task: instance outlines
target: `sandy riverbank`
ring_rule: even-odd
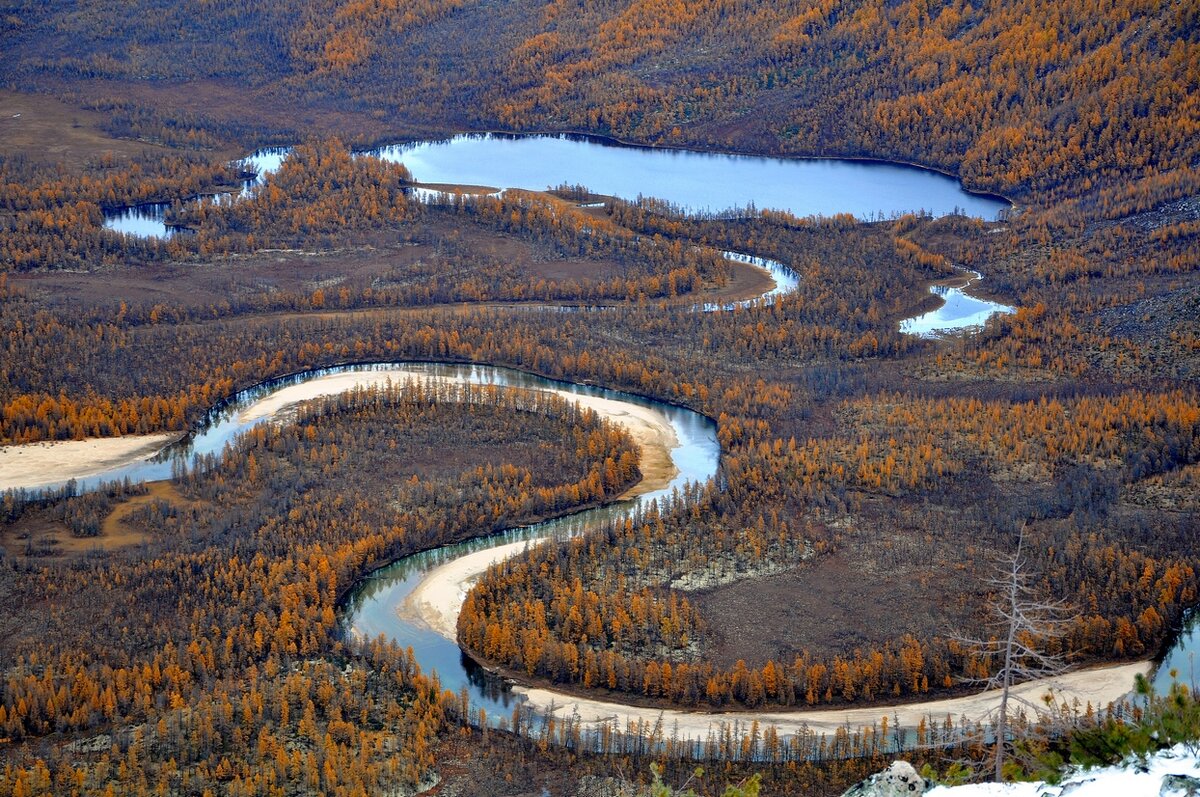
[[[702,738],[724,725],[747,724],[757,719],[762,726],[775,725],[782,734],[792,734],[804,728],[831,733],[847,724],[854,728],[872,725],[885,716],[891,721],[898,717],[902,727],[913,727],[926,717],[981,720],[997,707],[1000,693],[993,691],[956,698],[926,701],[893,707],[875,707],[814,710],[712,713],[637,707],[604,701],[580,698],[551,690],[514,686],[514,692],[525,695],[534,711],[543,712],[553,707],[555,715],[566,720],[576,715],[585,723],[616,722],[620,728],[637,721],[654,723],[661,717],[668,733],[677,726],[680,736]],[[518,553],[541,540],[518,542],[461,557],[431,570],[397,611],[405,620],[419,620],[450,640],[455,639],[458,614],[469,587],[491,564]],[[1050,691],[1058,701],[1103,707],[1130,692],[1136,674],[1150,672],[1150,661],[1077,671],[1052,679],[1019,685],[1012,692],[1039,706],[1043,695]]]
[[[456,640],[457,620],[467,593],[476,580],[492,565],[519,554],[527,548],[543,542],[545,537],[521,541],[479,551],[457,558],[430,571],[397,609],[397,614],[406,621],[423,624],[450,640]]]
[[[0,447],[0,490],[28,488],[92,476],[114,468],[149,459],[169,443],[180,437],[177,433],[158,434],[37,443]]]
[[[900,706],[823,710],[713,713],[633,707],[611,702],[579,698],[549,690],[515,686],[514,691],[525,695],[535,711],[550,710],[563,719],[577,715],[584,723],[617,722],[622,728],[631,721],[655,722],[661,717],[667,730],[677,727],[681,736],[702,737],[726,724],[751,722],[756,719],[763,725],[775,725],[785,735],[806,728],[819,732],[832,732],[848,723],[853,727],[868,726],[885,716],[911,728],[924,717],[982,719],[998,705],[998,692],[988,692],[957,698],[927,701]],[[448,639],[455,640],[458,614],[469,588],[489,566],[541,540],[513,543],[460,557],[430,570],[397,610],[402,619],[423,623]],[[1013,692],[1038,705],[1048,691],[1058,700],[1102,707],[1128,693],[1136,674],[1150,672],[1149,661],[1078,671],[1049,680],[1021,685]],[[643,417],[630,417],[627,407],[619,407],[620,413],[608,416],[625,424],[642,446],[645,480],[638,486],[641,492],[667,485],[674,471],[661,468],[662,461],[670,462],[670,449],[676,444],[668,423],[647,409]]]
[[[455,559],[429,571],[397,609],[399,616],[410,622],[423,623],[447,638],[455,641],[458,616],[468,589],[491,565],[543,540],[537,539],[508,544],[477,552]],[[677,470],[671,459],[671,451],[680,444],[668,420],[655,410],[597,397],[577,396],[560,391],[555,391],[566,398],[577,401],[624,427],[641,447],[639,464],[643,479],[620,497],[628,498],[667,487],[676,474]]]
[[[629,497],[667,486],[677,472],[669,453],[679,443],[668,420],[652,409],[627,404],[621,401],[593,396],[576,395],[564,390],[550,391],[570,402],[576,402],[623,426],[641,447],[640,467],[644,478],[622,497]],[[429,374],[415,370],[397,369],[332,374],[281,389],[246,408],[239,416],[241,421],[246,422],[279,415],[300,402],[324,396],[336,395],[356,387],[383,386],[387,384],[402,384],[408,380],[424,381],[430,378]],[[461,384],[467,382],[464,378],[433,377],[433,381]]]
[[[736,722],[744,727],[757,720],[763,728],[774,725],[782,735],[790,735],[806,729],[819,733],[831,733],[848,725],[852,729],[868,727],[886,717],[893,727],[897,718],[901,727],[914,728],[922,719],[931,717],[940,721],[950,717],[957,723],[964,717],[970,721],[985,719],[999,704],[999,693],[994,691],[958,698],[927,701],[900,706],[787,711],[709,713],[633,707],[615,703],[578,698],[548,690],[515,686],[512,691],[526,695],[534,711],[543,712],[553,706],[555,716],[566,719],[576,716],[585,724],[616,722],[621,729],[636,721],[653,723],[661,719],[667,735],[676,729],[679,737],[702,738]],[[1042,705],[1042,697],[1051,692],[1059,703],[1073,704],[1077,699],[1081,709],[1088,703],[1101,708],[1131,692],[1136,673],[1149,673],[1151,662],[1140,662],[1078,671],[1044,681],[1031,682],[1014,688],[1012,692],[1037,705]]]

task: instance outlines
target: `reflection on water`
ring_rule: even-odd
[[[900,323],[900,332],[927,337],[935,336],[939,333],[980,327],[995,313],[1011,314],[1016,311],[1013,307],[972,297],[964,293],[964,288],[935,285],[930,288],[931,293],[942,298],[943,304],[938,308]],[[983,276],[973,271],[974,276],[966,285],[982,280]]]
[[[184,228],[173,227],[164,222],[166,213],[170,207],[170,203],[148,203],[141,205],[112,211],[105,214],[104,228],[134,237],[152,239],[166,239],[188,231]],[[255,186],[262,184],[267,175],[277,170],[290,152],[290,148],[264,148],[234,163],[246,176],[236,197],[241,198],[248,197]],[[212,194],[190,198],[189,202],[218,202],[233,201],[235,194]]]
[[[177,231],[164,223],[164,218],[169,205],[165,203],[152,203],[134,207],[126,208],[105,215],[104,228],[139,238],[169,238]]]
[[[593,192],[632,200],[642,196],[659,198],[691,212],[719,212],[734,208],[770,208],[802,216],[850,213],[862,219],[894,216],[906,212],[927,212],[937,217],[956,212],[991,220],[1009,206],[1001,199],[967,193],[955,179],[932,171],[890,163],[831,159],[789,159],[628,146],[579,136],[468,134],[444,140],[385,146],[364,154],[404,163],[417,182],[542,190],[562,184],[586,185]],[[141,237],[168,238],[176,232],[162,223],[150,205],[118,211],[106,217],[106,228]],[[291,148],[265,148],[235,162],[244,171],[258,176],[244,184],[239,196],[244,196],[268,174],[279,168]],[[414,189],[423,200],[435,193],[427,189]]]
[[[659,198],[692,212],[715,212],[748,207],[786,211],[798,216],[850,213],[862,219],[923,211],[939,216],[956,212],[991,220],[1008,206],[1003,200],[967,193],[955,179],[929,170],[888,163],[829,159],[790,159],[629,146],[573,135],[530,135],[466,134],[443,140],[388,146],[372,152],[387,160],[402,161],[415,180],[428,183],[448,183],[542,190],[564,184],[583,185],[596,193],[632,200],[642,196]]]
[[[1158,694],[1163,695],[1168,692],[1173,679],[1171,675],[1172,670],[1177,674],[1174,679],[1194,692],[1200,685],[1200,661],[1197,654],[1200,649],[1200,610],[1193,608],[1186,613],[1179,636],[1158,665],[1153,680],[1153,684]]]

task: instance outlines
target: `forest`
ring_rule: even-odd
[[[171,498],[144,504],[122,521],[145,530],[149,542],[134,557],[85,557],[67,567],[47,567],[36,557],[18,557],[5,581],[6,605],[28,607],[47,601],[65,602],[66,612],[45,625],[15,616],[6,621],[3,731],[7,742],[131,725],[139,730],[113,739],[114,748],[91,749],[85,767],[58,769],[47,789],[100,791],[118,769],[122,792],[163,787],[203,790],[225,784],[236,793],[263,791],[278,782],[302,781],[327,793],[422,780],[432,762],[429,747],[446,714],[435,680],[416,672],[410,654],[381,642],[366,644],[344,671],[321,657],[342,649],[334,609],[350,583],[398,555],[479,532],[480,524],[496,529],[611,497],[639,478],[633,444],[625,433],[565,401],[510,392],[454,391],[417,384],[347,394],[301,409],[288,425],[256,429],[213,461],[178,476]],[[117,488],[95,500],[89,495],[12,509],[6,522],[21,525],[40,512],[86,536],[87,522],[129,492]],[[38,790],[36,773],[14,773],[6,770],[5,791]]]
[[[17,1],[0,15],[0,457],[58,442],[188,433],[223,399],[267,380],[345,363],[436,362],[494,365],[673,404],[711,418],[720,452],[716,475],[566,540],[554,540],[493,566],[466,594],[456,631],[463,654],[501,679],[639,707],[734,711],[749,719],[691,743],[661,723],[591,724],[520,710],[492,717],[419,664],[420,652],[345,631],[346,597],[380,567],[408,555],[613,502],[644,479],[644,452],[622,427],[570,402],[536,393],[415,382],[314,401],[153,483],[114,482],[95,492],[5,490],[0,502],[0,796],[166,794],[585,793],[589,785],[644,786],[656,767],[709,795],[759,774],[765,794],[835,794],[890,761],[889,744],[907,745],[934,772],[988,774],[987,728],[945,715],[903,728],[888,715],[900,703],[964,695],[1003,664],[960,640],[986,636],[995,593],[986,570],[1022,541],[1040,593],[1072,608],[1062,636],[1031,640],[1078,667],[1149,660],[1168,647],[1200,589],[1200,17],[1194,4],[820,0],[778,2],[332,0],[97,4]],[[771,209],[695,214],[659,199],[599,197],[585,186],[420,199],[408,168],[359,154],[371,145],[481,130],[586,133],[642,145],[752,154],[877,159],[933,168],[1013,203],[998,221],[915,212],[867,221],[843,213],[803,218]],[[962,280],[965,268],[984,275],[968,291],[1016,308],[973,330],[926,338],[901,332],[900,323],[939,304],[929,288]],[[880,723],[785,736],[753,711],[878,707]],[[164,240],[121,235],[103,227],[108,213],[159,202],[177,233]],[[1128,706],[1058,705],[1053,721],[1080,733],[1139,715]],[[725,249],[782,262],[796,277],[796,289],[760,302],[770,278],[721,256]],[[241,198],[245,153],[284,144],[293,154]]]

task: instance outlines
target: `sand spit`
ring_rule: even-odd
[[[405,620],[424,624],[451,640],[455,640],[458,615],[469,588],[490,566],[544,540],[540,538],[503,545],[463,556],[430,570],[397,609],[397,613]],[[667,487],[678,471],[671,459],[671,451],[680,444],[668,420],[655,410],[599,397],[577,396],[560,391],[554,391],[591,409],[625,428],[640,446],[639,466],[643,474],[642,480],[620,497],[627,498]]]
[[[550,390],[569,402],[576,402],[625,427],[642,448],[640,464],[643,480],[624,496],[629,497],[666,486],[678,471],[670,459],[670,451],[678,445],[678,440],[668,420],[655,410],[601,397],[577,395],[564,390]],[[244,409],[239,418],[246,422],[279,416],[303,401],[339,394],[357,387],[382,387],[388,384],[398,385],[410,380],[420,382],[430,381],[465,385],[467,379],[454,377],[433,376],[421,371],[398,368],[378,371],[337,373],[324,376],[281,389]]]
[[[839,728],[869,726],[885,716],[891,721],[898,717],[902,726],[912,727],[925,717],[982,720],[999,704],[998,692],[988,692],[964,697],[927,701],[900,706],[822,710],[714,713],[646,708],[576,697],[554,691],[517,685],[513,691],[525,695],[531,708],[539,712],[551,711],[563,720],[577,716],[587,724],[616,722],[621,729],[636,721],[653,723],[661,719],[666,733],[676,732],[683,737],[701,738],[735,722],[745,725],[757,719],[762,726],[775,725],[781,733],[790,734],[806,729],[816,732],[832,732]],[[403,619],[422,623],[447,638],[455,641],[458,615],[468,590],[489,566],[542,541],[532,540],[512,543],[461,557],[430,570],[396,610]],[[1038,705],[1048,691],[1060,702],[1103,707],[1130,692],[1135,674],[1150,672],[1150,661],[1071,672],[1053,679],[1020,685],[1013,692]],[[670,450],[678,443],[667,421],[652,411],[612,402],[617,407],[594,406],[613,420],[625,424],[642,446],[642,469],[647,476],[637,491],[653,490],[668,483],[675,469],[670,464]]]
[[[168,444],[180,436],[175,433],[158,434],[25,444],[0,447],[0,490],[29,488],[92,476],[119,467],[149,459]]]
[[[757,719],[763,728],[774,724],[782,734],[793,734],[804,729],[826,734],[848,725],[852,728],[873,725],[886,716],[891,723],[898,717],[901,727],[915,727],[923,718],[983,720],[999,705],[999,692],[991,691],[963,697],[925,701],[901,706],[813,710],[715,713],[635,707],[622,704],[576,697],[551,690],[516,685],[512,691],[525,695],[531,708],[538,712],[550,711],[563,720],[577,716],[585,724],[616,722],[619,729],[636,722],[653,724],[661,718],[667,734],[676,729],[680,737],[702,738],[736,722],[745,726]],[[461,557],[431,570],[397,610],[402,618],[420,621],[447,638],[455,640],[458,614],[469,588],[491,564],[517,554],[542,540],[513,543]],[[1014,688],[1013,693],[1039,706],[1043,696],[1051,692],[1059,703],[1104,707],[1130,692],[1136,673],[1149,674],[1152,665],[1148,661],[1076,671],[1051,679],[1023,684]]]

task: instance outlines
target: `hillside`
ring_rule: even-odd
[[[127,134],[195,143],[333,126],[369,137],[439,128],[577,130],[655,144],[702,146],[753,152],[858,156],[916,162],[959,174],[968,186],[1038,202],[1168,175],[1195,188],[1200,144],[1200,13],[1193,3],[1152,2],[1092,4],[1069,0],[1007,2],[830,0],[769,3],[726,0],[609,0],[601,3],[461,0],[346,0],[250,2],[217,8],[200,0],[163,4],[143,0],[118,6],[80,1],[50,4],[28,1],[11,6],[5,21],[6,55],[0,82],[64,93],[111,112],[111,127]],[[242,112],[251,102],[259,110],[251,120]]]
[[[145,450],[179,439],[153,481],[0,496],[0,796],[146,794],[229,797],[432,793],[593,797],[613,781],[664,776],[708,794],[761,773],[764,794],[838,795],[911,743],[916,766],[987,761],[987,724],[946,710],[901,728],[896,706],[959,698],[1001,671],[995,566],[1021,545],[1036,597],[1070,607],[1052,633],[1018,640],[1096,680],[1089,666],[1149,669],[1200,599],[1200,3],[1045,0],[213,0],[14,0],[0,12],[0,469],[12,488],[93,472],[33,468],[30,451]],[[760,204],[706,213],[572,179],[520,189],[452,176],[415,183],[419,169],[367,155],[372,145],[487,130],[593,133],[576,151],[620,150],[635,182],[665,159],[711,187],[741,179],[750,164],[791,187],[775,156],[835,156],[899,164],[835,163],[806,190],[831,197],[839,180],[871,199],[887,192],[872,170],[996,194],[986,218],[905,210],[859,218],[838,205],[806,218]],[[402,367],[445,371],[480,387],[386,386],[280,412],[240,436],[207,435],[248,401],[337,374]],[[961,290],[994,311],[982,324],[924,337],[907,325]],[[1136,711],[1085,698],[1053,705],[1054,732],[1136,719]],[[475,578],[415,587],[438,570],[503,543],[513,557]],[[606,419],[655,418],[650,437],[547,395],[609,401]],[[110,222],[140,209],[155,213],[163,238],[122,234]],[[242,158],[265,144],[289,146],[287,160],[257,177]],[[703,739],[651,719],[665,710],[703,712]],[[421,594],[437,596],[443,635],[410,610]],[[561,696],[618,706],[590,719],[563,708]],[[511,527],[566,515],[560,535]],[[804,727],[811,710],[863,719]],[[618,502],[639,479],[654,501]]]

